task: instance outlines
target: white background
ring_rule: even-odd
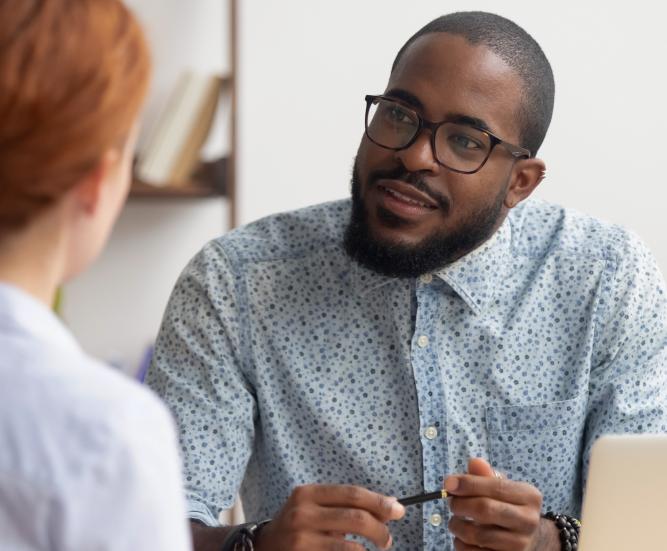
[[[338,0],[334,2],[298,0],[240,0],[240,108],[239,219],[242,224],[272,213],[348,196],[351,163],[363,132],[364,96],[383,92],[395,54],[410,36],[433,18],[448,12],[479,9],[504,15],[522,26],[540,43],[552,65],[556,82],[556,103],[551,127],[539,155],[547,164],[548,176],[535,195],[627,226],[637,232],[651,247],[664,273],[667,269],[667,253],[665,201],[667,194],[664,168],[667,123],[666,92],[667,77],[666,2],[640,0],[632,2],[547,1]]]

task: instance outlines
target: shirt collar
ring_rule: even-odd
[[[511,242],[511,225],[507,217],[502,225],[490,238],[468,254],[434,273],[453,288],[477,315],[483,312],[493,298],[495,286],[501,275],[501,271],[507,263]],[[362,296],[392,280],[390,277],[381,275],[371,270],[361,266],[355,262],[352,266],[355,290]]]
[[[44,342],[70,353],[82,354],[82,350],[74,337],[55,314],[38,300],[19,288],[6,283],[0,282],[0,332],[12,332],[22,334],[39,341]]]
[[[493,299],[495,287],[501,277],[501,271],[505,269],[510,251],[512,230],[508,217],[491,238],[463,257],[441,269],[434,274],[450,285],[459,296],[466,302],[476,315],[482,313]]]
[[[352,266],[354,286],[358,294],[362,296],[392,280],[390,277],[381,275],[354,262],[353,261]]]

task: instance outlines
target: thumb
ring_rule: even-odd
[[[496,472],[490,465],[487,461],[481,458],[474,458],[469,461],[468,466],[468,470],[469,474],[478,476],[496,478]]]

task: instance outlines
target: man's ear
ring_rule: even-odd
[[[86,175],[75,189],[76,200],[81,210],[90,216],[96,213],[104,187],[112,173],[116,168],[118,164],[120,153],[115,149],[111,149],[106,152],[94,168]]]
[[[511,209],[530,196],[534,190],[546,176],[546,164],[540,159],[532,158],[519,160],[515,165],[511,177],[504,203],[507,208]]]

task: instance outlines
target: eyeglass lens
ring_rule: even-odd
[[[488,135],[469,126],[455,123],[445,123],[438,127],[435,137],[435,154],[438,160],[447,167],[464,172],[476,171],[482,164],[487,157],[492,144],[491,139]],[[419,118],[417,113],[395,102],[384,100],[379,100],[371,104],[367,116],[366,125],[369,138],[377,144],[392,149],[399,149],[405,147],[412,140],[419,129]]]

